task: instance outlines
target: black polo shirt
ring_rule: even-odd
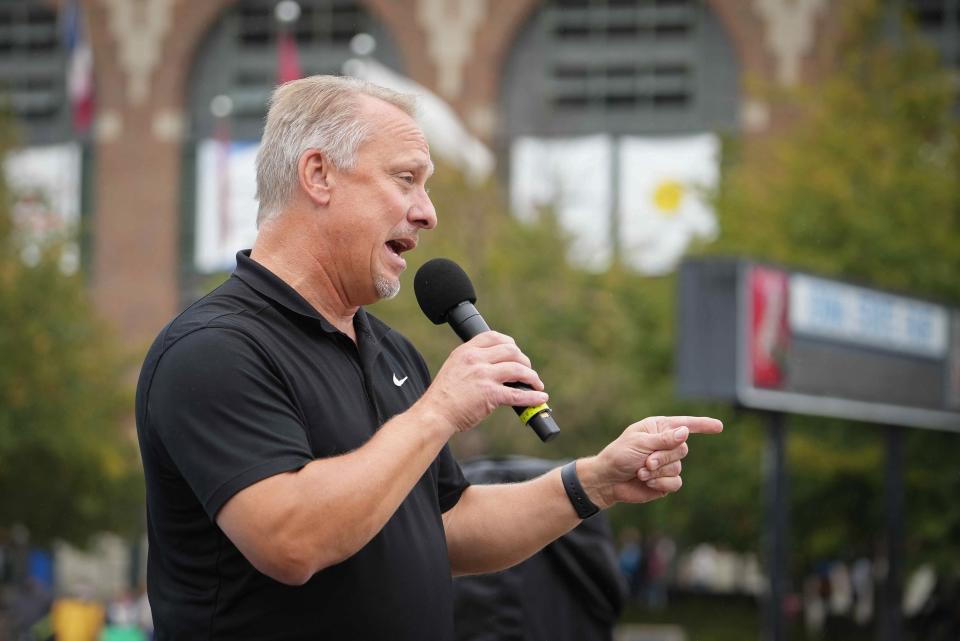
[[[276,276],[241,252],[236,271],[227,282],[186,310],[163,330],[148,352],[138,383],[136,417],[146,482],[149,538],[148,587],[158,639],[344,639],[424,640],[453,638],[451,576],[441,516],[457,502],[467,483],[446,446],[380,533],[349,560],[316,573],[303,587],[286,586],[258,572],[215,524],[216,513],[233,494],[271,475],[298,469],[314,459],[339,455],[361,447],[387,419],[409,408],[429,386],[429,372],[421,356],[406,339],[361,309],[355,316],[356,344],[319,315],[310,304]]]

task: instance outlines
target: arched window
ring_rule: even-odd
[[[70,137],[69,105],[66,99],[66,53],[62,43],[59,20],[55,7],[37,0],[6,0],[0,4],[0,98],[17,120],[21,141],[25,144],[44,144],[63,141]]]
[[[61,267],[71,273],[80,267],[80,259],[87,260],[89,252],[81,252],[79,247],[87,245],[87,231],[81,217],[88,211],[83,201],[88,193],[90,160],[92,155],[86,132],[75,134],[72,127],[72,108],[67,96],[67,50],[64,42],[66,28],[54,4],[40,0],[7,0],[0,3],[0,110],[3,118],[11,118],[14,129],[13,148],[5,150],[3,167],[6,183],[12,196],[11,215],[21,234],[21,257],[29,263],[37,259],[41,247],[52,239],[59,240],[63,234],[77,234],[77,239],[62,246]]]
[[[213,136],[217,125],[210,106],[214,96],[225,95],[232,99],[231,133],[234,138],[256,140],[261,134],[269,96],[277,82],[277,42],[282,26],[273,16],[278,0],[240,0],[227,11],[208,34],[198,53],[191,75],[189,105],[190,131],[194,140]],[[399,57],[388,34],[363,8],[356,0],[299,0],[300,15],[291,28],[295,36],[299,58],[304,75],[339,74],[343,63],[351,57],[349,42],[358,33],[370,33],[377,41],[376,58],[393,68],[399,69]]]
[[[349,42],[359,33],[371,34],[376,42],[375,58],[393,69],[402,70],[396,48],[385,29],[355,0],[299,0],[300,16],[288,27],[278,22],[274,14],[278,0],[239,0],[224,13],[201,44],[190,76],[188,106],[188,136],[184,157],[184,192],[181,249],[181,290],[184,302],[191,301],[205,289],[208,273],[231,269],[234,252],[250,244],[256,215],[254,159],[263,128],[268,100],[278,81],[278,43],[285,29],[294,35],[302,75],[340,74],[344,63],[353,56]],[[211,105],[218,96],[226,96],[231,107],[229,117],[216,117]]]
[[[534,217],[544,207],[550,207],[572,239],[569,258],[588,269],[603,270],[616,260],[647,274],[663,274],[672,270],[692,239],[710,240],[716,233],[715,217],[703,194],[717,184],[719,141],[714,132],[737,130],[739,121],[739,75],[737,59],[727,35],[704,0],[546,0],[534,17],[526,24],[508,58],[502,83],[499,149],[503,158],[509,155],[511,201],[514,212],[522,218]]]
[[[506,139],[519,135],[573,135],[603,132],[612,134],[671,133],[737,129],[739,113],[738,92],[739,74],[736,56],[723,28],[703,0],[548,0],[522,31],[506,66],[502,97]]]

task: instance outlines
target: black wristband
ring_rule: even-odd
[[[561,477],[564,488],[579,518],[586,519],[596,514],[601,510],[588,497],[581,484],[576,471],[576,460],[575,460],[562,467],[561,472]]]

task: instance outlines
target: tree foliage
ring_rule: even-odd
[[[884,15],[873,0],[850,3],[845,41],[841,45],[833,73],[823,82],[796,98],[803,120],[734,167],[723,182],[718,204],[723,235],[717,249],[742,253],[848,279],[861,280],[878,286],[956,302],[960,297],[960,281],[955,277],[960,260],[958,193],[958,141],[954,112],[955,95],[948,72],[940,66],[936,53],[904,25],[899,39],[891,34]]]
[[[142,486],[136,452],[130,431],[132,400],[129,381],[125,377],[132,364],[123,358],[109,332],[94,314],[82,276],[65,274],[60,267],[60,242],[48,241],[35,261],[25,262],[22,256],[22,238],[11,221],[9,193],[0,182],[0,354],[4,355],[0,363],[0,528],[24,524],[35,542],[43,544],[56,537],[83,544],[91,533],[107,530],[126,532],[139,526],[142,507]]]
[[[547,211],[535,224],[522,224],[508,214],[501,194],[494,184],[471,189],[456,172],[440,170],[431,182],[431,195],[439,213],[439,229],[426,233],[404,276],[404,290],[397,300],[377,305],[373,311],[408,335],[424,353],[435,371],[459,341],[447,327],[434,327],[419,311],[412,293],[412,276],[421,263],[437,255],[455,259],[470,274],[478,294],[478,307],[492,327],[516,337],[547,385],[563,434],[549,445],[542,445],[530,430],[522,429],[510,409],[499,410],[474,437],[485,443],[460,443],[461,449],[555,457],[576,455],[608,441],[641,411],[650,412],[666,394],[663,385],[672,363],[669,338],[661,330],[668,325],[661,316],[670,293],[660,282],[647,287],[636,278],[615,270],[604,274],[590,274],[572,267],[565,259],[567,240]]]
[[[504,197],[494,182],[472,188],[456,172],[441,167],[431,181],[431,193],[440,221],[437,229],[423,234],[420,248],[409,256],[401,294],[394,300],[377,304],[372,311],[405,334],[423,352],[434,373],[459,341],[448,327],[434,327],[419,310],[412,292],[413,273],[428,259],[441,255],[458,261],[472,278],[478,295],[478,307],[492,327],[514,336],[546,384],[561,431],[560,437],[545,445],[528,429],[522,427],[510,409],[500,409],[480,427],[453,440],[458,455],[527,455],[553,459],[593,454],[619,435],[626,426],[646,416],[697,412],[723,417],[731,414],[730,408],[697,406],[677,401],[673,395],[674,285],[673,278],[645,278],[616,267],[604,273],[589,273],[570,265],[565,258],[569,241],[547,210],[533,223],[521,223],[508,213]],[[758,536],[759,484],[755,446],[748,431],[704,439],[696,437],[685,473],[686,490],[664,502],[620,509],[612,515],[615,521],[669,531],[683,537],[713,536],[749,549]],[[758,502],[744,509],[744,500]]]
[[[681,541],[713,540],[741,550],[756,549],[760,540],[765,433],[762,416],[721,406],[681,403],[673,396],[674,278],[643,278],[615,268],[604,274],[585,274],[564,262],[567,241],[547,212],[531,226],[512,219],[495,184],[472,189],[451,171],[440,170],[430,184],[441,222],[413,256],[400,297],[373,310],[413,339],[435,371],[457,341],[447,327],[434,328],[418,311],[412,295],[412,275],[425,259],[444,255],[459,261],[475,281],[479,307],[493,327],[515,336],[546,383],[563,434],[545,447],[505,409],[455,444],[461,453],[526,454],[553,458],[594,453],[633,421],[650,414],[703,413],[723,418],[728,428],[721,437],[694,439],[684,470],[685,490],[663,502],[615,511],[613,519],[667,532]],[[847,3],[844,35],[829,75],[809,91],[783,98],[799,116],[791,126],[744,144],[728,144],[716,203],[722,236],[708,251],[746,256],[956,305],[960,300],[960,147],[954,113],[955,94],[935,54],[904,26],[894,29],[877,0]],[[799,570],[816,558],[872,555],[882,529],[883,434],[878,428],[843,421],[793,417],[788,455],[793,495],[793,553]],[[910,547],[937,559],[956,558],[960,513],[954,498],[960,491],[960,470],[954,462],[959,436],[911,429],[907,437]]]
[[[723,235],[712,251],[745,255],[956,306],[960,303],[960,144],[955,113],[956,93],[935,52],[905,23],[896,24],[880,2],[860,0],[847,6],[846,27],[830,76],[802,95],[789,97],[801,113],[797,124],[742,152],[728,167],[716,201]],[[793,482],[796,548],[801,559],[870,555],[882,534],[882,477],[884,451],[882,430],[867,425],[798,417],[793,419],[789,461]],[[954,497],[960,492],[960,471],[955,462],[960,435],[909,429],[907,437],[908,535],[915,560],[956,558],[960,516]]]

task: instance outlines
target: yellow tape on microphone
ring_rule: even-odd
[[[547,404],[542,404],[537,406],[528,408],[523,411],[519,416],[521,421],[525,426],[535,416],[541,412],[550,409]]]

